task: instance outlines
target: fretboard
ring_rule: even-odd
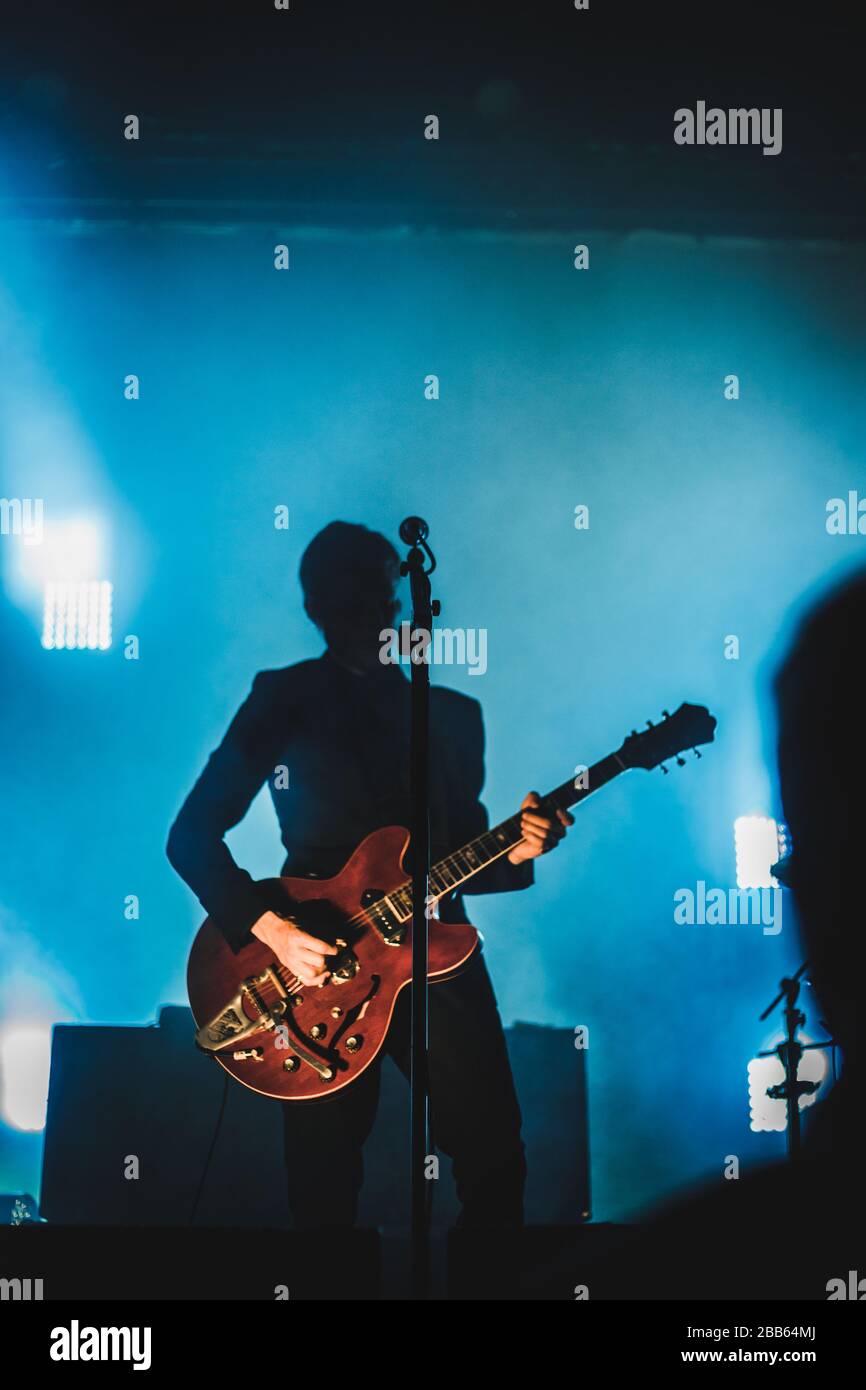
[[[458,889],[464,883],[496,860],[509,853],[523,838],[521,831],[521,811],[489,829],[457,850],[447,855],[431,867],[429,878],[429,897],[437,899]],[[585,799],[625,770],[627,766],[616,752],[593,765],[581,776],[570,779],[543,797],[540,812],[548,815],[567,808]],[[396,906],[401,915],[410,915],[412,910],[412,888],[410,882],[388,895],[389,902]]]

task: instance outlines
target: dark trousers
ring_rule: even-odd
[[[434,1145],[452,1158],[455,1183],[462,1208],[460,1224],[469,1227],[508,1227],[522,1224],[525,1159],[520,1133],[521,1118],[497,1004],[483,958],[479,955],[462,976],[430,987],[428,1012],[431,1128]],[[362,1149],[374,1122],[379,1094],[380,1068],[378,1059],[346,1090],[323,1102],[283,1105],[289,1202],[297,1229],[354,1225],[363,1174]],[[410,1052],[410,987],[400,994],[385,1048],[408,1080]]]

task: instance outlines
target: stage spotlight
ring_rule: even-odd
[[[48,581],[81,582],[96,579],[105,573],[107,548],[103,523],[96,515],[77,515],[56,519],[46,507],[41,537],[38,543],[17,546],[17,578],[19,585],[33,593],[41,593]]]
[[[108,581],[66,582],[48,581],[45,589],[42,646],[49,650],[70,649],[105,650],[110,647],[112,631],[112,586]]]
[[[743,889],[778,887],[778,883],[771,873],[771,868],[788,853],[787,835],[785,826],[770,818],[756,815],[738,817],[734,824],[737,887]]]
[[[748,1071],[750,1115],[750,1128],[757,1132],[771,1131],[784,1132],[787,1126],[786,1103],[783,1099],[773,1099],[766,1094],[768,1088],[783,1083],[785,1079],[784,1067],[778,1056],[756,1057],[748,1063]],[[805,1051],[798,1066],[798,1079],[823,1083],[827,1076],[829,1067],[826,1053],[820,1049]],[[820,1092],[800,1097],[800,1111],[813,1104]],[[767,1044],[771,1049],[784,1039],[779,1034]],[[813,1040],[801,1034],[800,1040],[803,1044]]]
[[[112,641],[112,585],[104,576],[107,568],[105,527],[100,517],[83,515],[57,519],[47,515],[39,542],[17,546],[13,589],[24,607],[32,609],[42,601],[42,646],[47,650],[107,650]]]
[[[51,1025],[35,1023],[11,1023],[0,1029],[0,1114],[5,1123],[22,1131],[37,1132],[45,1128],[50,1064],[51,1038]]]

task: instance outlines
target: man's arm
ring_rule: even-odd
[[[218,748],[212,754],[172,825],[166,847],[170,863],[193,891],[235,951],[245,944],[251,928],[266,910],[252,877],[237,865],[224,841],[225,834],[242,820],[255,796],[273,771],[278,731],[275,722],[269,673],[260,673],[254,680],[251,693],[236,714]]]
[[[568,812],[560,812],[553,818],[541,813],[539,793],[531,792],[523,799],[521,822],[523,840],[507,855],[503,856],[468,880],[460,891],[465,894],[484,894],[517,890],[532,886],[534,879],[532,861],[558,844],[574,820]],[[461,829],[467,831],[461,843],[477,837],[490,827],[487,812],[480,799],[484,776],[484,730],[480,704],[471,700],[471,713],[467,721],[467,742],[461,757],[461,781],[468,794],[468,800],[462,804],[459,819]]]
[[[242,820],[258,791],[275,770],[285,715],[283,687],[270,672],[256,676],[250,694],[234,718],[221,744],[211,755],[204,770],[183,805],[168,835],[167,856],[175,869],[196,894],[207,913],[236,952],[249,943],[250,934],[270,947],[281,963],[306,985],[319,986],[328,978],[327,957],[337,953],[337,948],[305,933],[290,916],[271,912],[250,875],[236,864],[224,841],[226,832]]]

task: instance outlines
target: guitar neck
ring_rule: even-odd
[[[470,878],[507,853],[524,838],[521,833],[521,812],[496,825],[431,866],[429,877],[429,896],[437,899],[457,889]],[[613,753],[587,769],[582,776],[569,779],[542,798],[541,811],[549,813],[565,809],[584,800],[628,768],[617,753]],[[405,911],[412,911],[412,885],[408,885],[390,896],[392,901],[396,900]]]

